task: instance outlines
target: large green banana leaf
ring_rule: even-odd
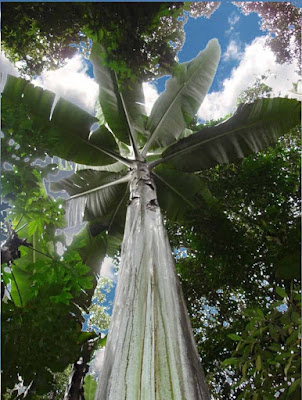
[[[274,98],[272,99],[260,99],[251,104],[240,105],[234,115],[226,121],[216,126],[203,128],[198,132],[187,137],[174,144],[165,150],[162,155],[162,161],[167,165],[183,171],[196,171],[212,167],[218,164],[228,163],[240,158],[247,156],[251,153],[259,151],[275,143],[278,137],[284,134],[300,123],[301,103],[296,100],[284,98]]]
[[[189,62],[178,65],[174,72],[174,76],[167,82],[165,91],[158,98],[153,107],[147,123],[147,129],[151,135],[146,145],[145,152],[150,148],[166,147],[177,141],[184,130],[196,114],[211,85],[217,68],[220,56],[220,47],[217,39],[213,39],[208,44],[205,50],[201,51],[198,56]]]
[[[133,136],[137,144],[141,143],[146,133],[144,128],[144,124],[146,112],[144,105],[144,96],[142,84],[138,82],[124,82],[123,87],[119,87],[115,72],[106,66],[105,55],[105,51],[99,43],[95,42],[92,48],[90,59],[93,65],[94,77],[100,88],[99,99],[105,119],[111,129],[120,141],[130,144],[130,135]]]
[[[41,147],[41,145],[50,156],[54,155],[67,160],[71,160],[79,163],[91,165],[109,164],[115,162],[116,160],[92,146],[96,145],[110,151],[118,151],[118,147],[111,133],[104,127],[100,127],[90,137],[91,127],[97,120],[97,119],[79,107],[62,98],[54,105],[55,98],[55,94],[49,91],[36,87],[25,80],[21,78],[17,78],[12,76],[8,76],[2,95],[2,104],[11,106],[13,109],[21,107],[26,111],[28,119],[26,122],[30,128],[28,130],[28,141],[34,145]],[[19,129],[15,122],[13,127],[11,118],[6,118],[5,111],[8,107],[2,107],[2,129],[4,133],[9,132],[13,129]]]

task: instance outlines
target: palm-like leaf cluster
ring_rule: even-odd
[[[73,199],[83,195],[87,197],[84,215],[86,220],[99,224],[98,233],[114,228],[115,219],[121,225],[127,202],[128,183],[131,179],[131,170],[135,168],[138,162],[146,163],[152,172],[157,188],[160,206],[171,219],[182,218],[186,207],[195,207],[196,196],[202,189],[199,179],[191,173],[223,163],[228,163],[273,144],[276,139],[298,123],[300,116],[300,103],[294,100],[284,99],[261,99],[252,104],[241,105],[232,117],[219,125],[205,128],[188,136],[186,128],[196,114],[213,80],[220,57],[220,48],[218,42],[215,38],[195,59],[177,66],[171,79],[167,82],[166,89],[156,101],[148,118],[146,114],[142,84],[138,82],[128,81],[121,87],[115,73],[106,66],[105,51],[99,43],[94,43],[91,55],[95,78],[100,87],[99,100],[106,123],[102,123],[97,119],[76,106],[63,99],[56,102],[54,93],[34,86],[22,79],[9,76],[6,83],[2,97],[2,102],[25,108],[31,125],[35,131],[36,136],[43,139],[46,152],[88,167],[79,168],[76,174],[53,185],[53,190],[66,190]],[[6,122],[4,114],[2,126],[4,133],[12,129]]]

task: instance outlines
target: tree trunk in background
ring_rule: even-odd
[[[72,371],[70,376],[68,385],[65,392],[64,400],[84,400],[84,389],[83,385],[84,383],[84,379],[89,369],[89,365],[88,364],[91,360],[92,353],[94,348],[94,341],[92,340],[87,342],[82,346],[80,359],[73,365]]]
[[[106,346],[103,368],[100,374],[96,400],[204,400],[210,398],[194,340],[171,249],[163,223],[160,209],[157,204],[155,187],[145,164],[141,164],[133,173],[130,202],[128,208],[114,308]]]

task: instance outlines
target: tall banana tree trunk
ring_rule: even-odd
[[[157,204],[155,187],[146,164],[139,163],[132,176],[130,202],[128,207],[118,282],[112,320],[110,326],[103,367],[100,376],[96,400],[158,400],[198,400],[210,399],[193,337],[187,312],[178,278],[172,253],[164,226],[160,209]]]

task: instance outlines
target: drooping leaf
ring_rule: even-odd
[[[90,59],[93,65],[95,79],[100,86],[99,99],[105,119],[112,130],[119,140],[125,143],[129,144],[129,135],[131,130],[138,143],[146,135],[144,127],[144,116],[146,113],[144,106],[144,95],[141,83],[128,81],[124,83],[122,88],[120,88],[114,71],[107,67],[105,59],[106,56],[104,48],[98,43],[94,42],[91,53]]]
[[[256,370],[259,371],[260,371],[262,366],[262,362],[260,354],[258,354],[256,360]]]
[[[98,348],[100,348],[105,347],[107,340],[107,335],[106,335],[98,341]]]
[[[164,147],[170,145],[176,141],[195,115],[208,91],[214,77],[220,57],[220,48],[217,39],[212,39],[208,44],[205,50],[199,53],[198,56],[189,62],[178,65],[174,72],[174,76],[166,83],[166,89],[159,97],[156,101],[149,116],[146,129],[151,133],[147,144],[148,148]]]
[[[301,384],[301,379],[300,377],[297,379],[292,383],[291,384],[288,391],[288,395],[292,394],[293,393],[298,389]]]
[[[211,127],[207,127],[169,147],[162,155],[165,163],[183,171],[196,171],[212,167],[218,164],[230,163],[235,160],[246,156],[253,152],[256,152],[275,143],[278,138],[299,124],[301,105],[297,100],[282,98],[277,98],[271,99],[267,98],[265,99],[260,99],[251,104],[240,105],[234,115],[226,121],[216,126]]]
[[[89,340],[94,339],[99,336],[93,331],[91,332],[90,332],[85,331],[81,332],[78,339],[78,343],[81,344],[82,344],[89,341]]]
[[[32,122],[28,140],[33,140],[34,145],[39,141],[39,146],[43,148],[47,154],[51,156],[55,155],[64,159],[90,165],[100,165],[115,162],[115,160],[89,144],[89,137],[91,128],[97,119],[79,107],[62,98],[56,103],[52,114],[52,108],[54,104],[55,94],[35,86],[23,79],[8,75],[2,96],[2,102],[13,107],[22,107],[26,110],[28,121]],[[108,146],[110,150],[117,147],[113,138],[109,139],[108,132],[99,131],[94,135],[98,143]],[[3,123],[2,128],[4,133],[11,131],[10,120],[5,118],[5,114],[6,106],[3,109]]]

